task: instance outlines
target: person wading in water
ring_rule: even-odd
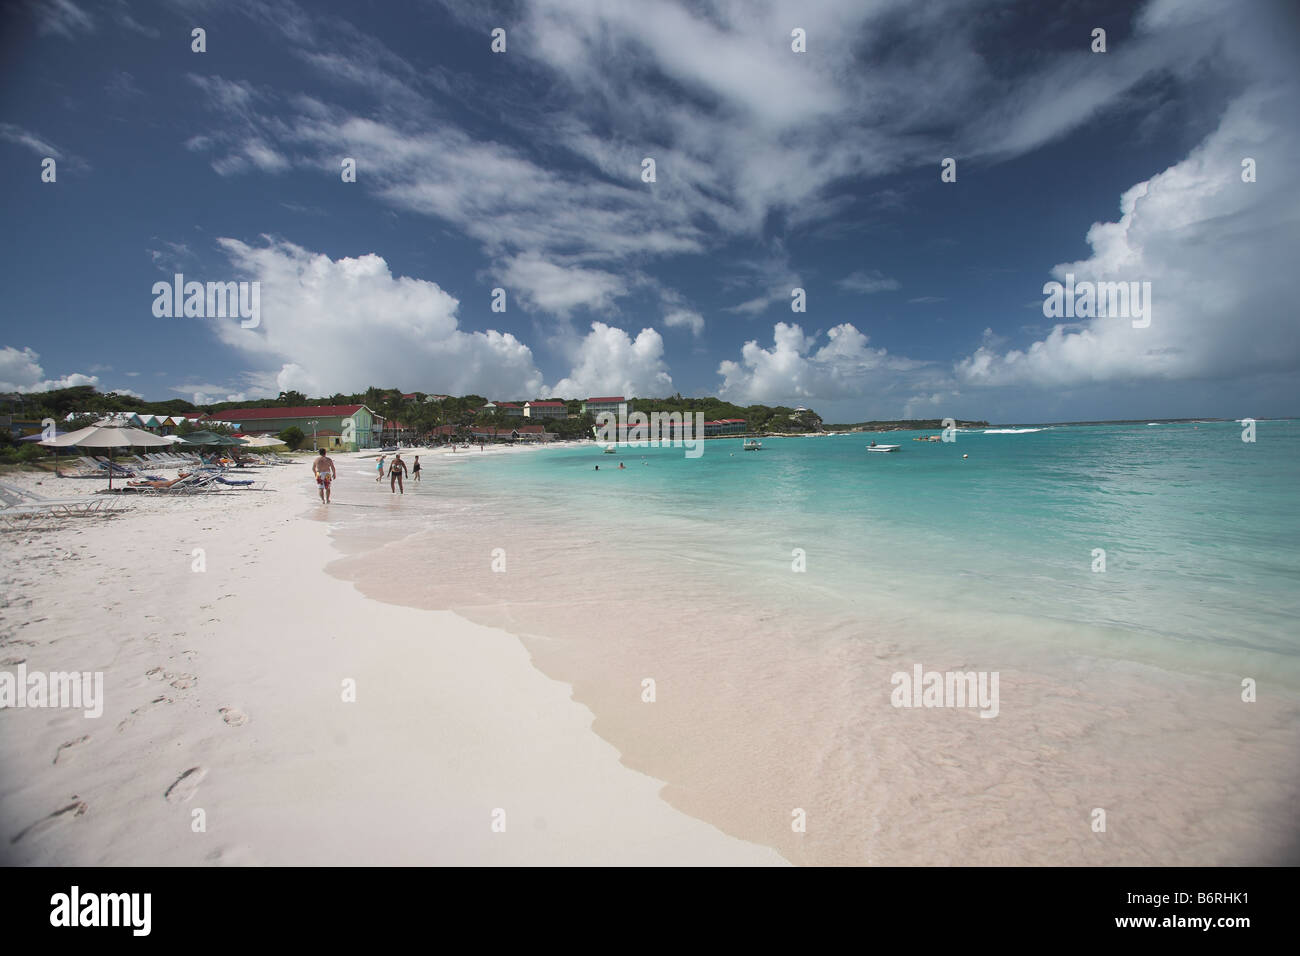
[[[389,469],[390,481],[390,492],[399,492],[404,495],[404,478],[407,468],[399,453],[395,457]]]
[[[325,448],[320,448],[319,456],[313,463],[313,470],[322,502],[326,504],[330,503],[330,489],[332,480],[337,476],[335,464],[327,455]]]

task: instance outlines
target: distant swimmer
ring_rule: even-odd
[[[619,467],[620,470],[626,469],[624,463],[620,462]]]
[[[599,470],[600,466],[598,465],[596,465],[594,470]]]

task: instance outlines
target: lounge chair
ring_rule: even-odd
[[[198,471],[178,476],[179,477],[170,481],[157,481],[129,483],[119,491],[126,493],[154,493],[168,495],[183,495],[201,493],[220,493],[223,489],[215,480],[218,476],[212,473]]]
[[[90,517],[117,513],[121,509],[108,506],[108,500],[101,497],[79,496],[73,497],[51,498],[0,481],[0,521],[10,528],[29,527],[37,521],[76,517]]]
[[[81,458],[75,461],[73,470],[68,470],[60,466],[57,459],[55,463],[55,475],[60,478],[98,478],[102,479],[105,475],[103,469],[98,467],[98,463],[90,462],[96,466],[92,469],[88,463],[91,459]]]
[[[217,473],[214,477],[214,481],[220,485],[258,491],[266,490],[266,481],[257,482],[252,479],[231,479]]]
[[[114,476],[129,477],[135,477],[135,470],[125,467],[102,456],[96,456],[96,460],[99,461],[106,470],[111,471]]]

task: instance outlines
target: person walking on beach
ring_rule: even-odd
[[[327,456],[325,448],[320,448],[319,456],[313,463],[313,469],[322,503],[330,504],[331,488],[331,483],[337,474],[335,463]]]
[[[390,492],[399,492],[404,495],[404,485],[403,480],[407,467],[399,452],[395,457],[389,469],[390,479]]]
[[[376,483],[380,482],[384,476],[385,463],[386,455],[381,455],[377,464],[377,474]]]
[[[413,481],[418,482],[420,481],[421,467],[418,454],[414,459],[414,463],[411,472]]]

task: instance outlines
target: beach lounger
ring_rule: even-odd
[[[228,478],[220,474],[214,475],[214,481],[220,485],[249,490],[261,491],[266,489],[266,481],[258,482],[251,479],[234,479]]]
[[[61,466],[60,462],[56,458],[55,467],[55,475],[60,478],[105,478],[105,472],[100,468],[96,467],[92,469],[86,463],[87,459],[75,459],[70,467],[65,465]]]
[[[0,482],[0,499],[10,504],[35,505],[60,508],[71,513],[92,513],[106,509],[105,499],[91,496],[75,496],[53,497],[43,495],[34,491],[21,488],[5,482]]]
[[[110,472],[115,477],[129,478],[138,477],[136,470],[132,468],[126,467],[116,462],[112,462],[106,458],[97,456],[95,460],[99,462],[102,466],[103,470],[102,474],[106,475]]]
[[[114,514],[124,509],[109,507],[107,499],[86,496],[51,498],[0,481],[0,521],[8,528],[29,528],[38,521]]]
[[[215,481],[216,475],[204,472],[196,472],[184,476],[170,482],[164,487],[160,487],[143,484],[128,484],[117,491],[130,494],[185,495],[203,493],[220,493],[225,489]]]

